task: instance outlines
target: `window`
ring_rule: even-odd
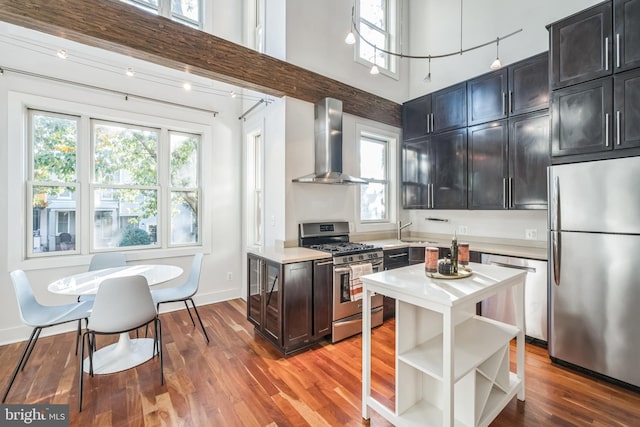
[[[359,63],[363,62],[367,65],[377,65],[381,72],[389,74],[396,74],[396,58],[382,51],[396,51],[396,29],[397,25],[396,0],[358,0],[356,3],[356,25],[358,25],[358,30],[362,37],[358,37],[356,50]]]
[[[122,0],[128,3],[137,6],[142,9],[152,13],[160,15],[181,23],[198,29],[202,28],[202,0]]]
[[[199,134],[174,131],[166,128],[152,128],[82,116],[72,116],[29,109],[29,140],[31,164],[28,186],[32,205],[28,235],[34,240],[30,246],[29,256],[52,252],[83,253],[127,247],[140,249],[200,244],[199,229],[201,208],[200,165],[201,138]],[[87,237],[82,248],[81,229]],[[80,168],[76,164],[89,164],[90,168]],[[91,135],[85,140],[79,139],[78,135]]]
[[[389,144],[387,140],[368,135],[362,135],[360,141],[360,173],[361,177],[369,181],[369,185],[360,185],[360,222],[389,222],[389,175],[388,170],[389,148]]]
[[[247,175],[246,179],[247,191],[247,220],[246,222],[247,246],[258,246],[262,245],[263,239],[263,176],[262,135],[260,130],[247,134]]]
[[[30,111],[28,116],[30,145],[30,179],[28,185],[32,209],[31,221],[29,234],[33,239],[31,253],[67,251],[73,249],[69,243],[75,241],[76,229],[75,215],[77,187],[77,164],[76,157],[78,141],[79,117],[36,111]],[[61,240],[65,240],[65,245],[61,245]]]

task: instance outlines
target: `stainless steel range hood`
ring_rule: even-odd
[[[342,101],[332,98],[325,98],[315,104],[315,173],[291,180],[302,183],[337,184],[368,184],[366,180],[342,173]]]

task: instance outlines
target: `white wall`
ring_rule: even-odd
[[[545,26],[560,19],[600,2],[600,0],[565,0],[561,1],[549,0],[494,0],[472,1],[463,1],[463,29],[462,40],[463,48],[471,47],[508,34],[521,28],[523,31],[501,42],[499,52],[503,66],[548,50],[548,33]],[[460,50],[460,2],[444,0],[408,0],[408,5],[410,20],[410,41],[409,51],[417,55],[436,55]],[[432,82],[428,83],[422,82],[428,71],[428,64],[426,60],[412,60],[410,64],[410,76],[409,99],[428,93],[488,72],[491,63],[495,58],[497,47],[494,44],[474,51],[444,59],[434,59],[431,64]]]
[[[120,117],[128,117],[134,122],[144,120],[145,116],[160,117],[178,127],[198,127],[204,131],[203,162],[204,188],[201,232],[205,253],[200,289],[195,302],[202,304],[243,296],[241,230],[241,125],[239,119],[242,102],[228,97],[230,87],[122,56],[76,44],[0,22],[0,49],[3,53],[4,75],[0,75],[0,166],[2,177],[0,181],[0,285],[0,343],[25,339],[30,331],[21,324],[8,272],[18,268],[25,270],[41,303],[50,304],[69,302],[73,299],[50,294],[45,288],[50,281],[70,274],[86,271],[90,255],[77,255],[36,260],[24,260],[24,218],[20,214],[17,219],[14,213],[25,205],[23,175],[25,165],[21,139],[22,127],[20,107],[16,108],[16,99],[54,100],[52,108],[83,104],[106,113],[115,112]],[[194,250],[173,250],[127,252],[127,259],[135,263],[167,263],[181,266],[187,273]],[[113,90],[117,93],[66,84],[13,72],[11,68]],[[220,112],[215,119],[211,113],[144,100],[133,96],[126,102],[124,92]],[[65,48],[70,56],[65,62],[57,58],[54,53],[59,46]],[[181,87],[181,82],[188,79],[193,83],[193,91],[185,92]],[[123,74],[128,65],[136,69],[136,77],[130,79]],[[185,280],[186,274],[168,285]],[[175,304],[162,309],[183,308]],[[48,332],[75,327],[69,325]],[[232,280],[227,280],[227,273],[231,273]]]
[[[400,103],[408,99],[407,79],[409,70],[406,62],[401,62],[398,67],[400,80],[380,74],[372,77],[369,72],[370,68],[354,61],[354,46],[348,45],[343,41],[350,29],[352,1],[338,0],[298,0],[286,2],[286,57],[287,61],[358,88]],[[273,29],[269,26],[268,31]]]
[[[452,235],[459,230],[459,226],[465,226],[467,230],[467,235],[477,237],[488,237],[501,239],[520,240],[525,240],[525,230],[532,229],[537,231],[537,242],[547,241],[547,210],[502,211],[488,210],[475,211],[459,210],[412,210],[405,213],[413,224],[405,231]],[[426,218],[434,218],[447,220],[448,222],[430,221]]]

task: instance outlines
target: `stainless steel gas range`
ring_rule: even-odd
[[[331,253],[333,261],[333,278],[332,343],[362,332],[362,300],[351,297],[351,277],[355,268],[370,265],[373,272],[383,271],[383,252],[381,248],[366,244],[351,242],[349,236],[349,222],[335,221],[324,222],[304,223],[299,224],[299,246],[314,249]],[[383,321],[383,297],[375,294],[372,298],[372,327],[381,325]]]

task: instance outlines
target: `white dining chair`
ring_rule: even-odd
[[[144,276],[127,276],[107,279],[100,284],[86,328],[82,336],[81,356],[79,366],[79,411],[82,411],[82,401],[84,374],[84,358],[85,346],[88,352],[89,366],[89,375],[93,377],[93,354],[95,350],[95,338],[97,334],[108,335],[126,333],[154,323],[154,343],[153,354],[159,354],[161,383],[164,384],[161,327],[161,325],[149,288],[147,280]]]
[[[196,253],[192,262],[188,279],[181,285],[174,287],[164,288],[150,291],[158,311],[160,304],[174,302],[184,302],[193,325],[195,328],[195,322],[187,302],[190,301],[198,319],[207,342],[210,342],[197,308],[192,297],[197,293],[199,286],[199,281],[203,256],[203,253]]]
[[[93,255],[89,265],[88,271],[94,271],[109,268],[122,267],[127,265],[125,255],[121,252],[106,252],[104,253],[97,253]],[[80,295],[77,299],[78,301],[93,300],[95,297],[95,295]]]
[[[89,317],[93,303],[90,301],[53,306],[49,306],[41,305],[36,299],[29,281],[24,271],[20,270],[16,270],[10,273],[16,295],[21,319],[24,324],[33,328],[33,330],[26,344],[10,380],[3,397],[2,402],[4,403],[19,371],[24,369],[40,335],[42,329],[53,326],[69,322],[85,320]],[[79,337],[79,333],[76,338],[76,354],[80,335]]]

